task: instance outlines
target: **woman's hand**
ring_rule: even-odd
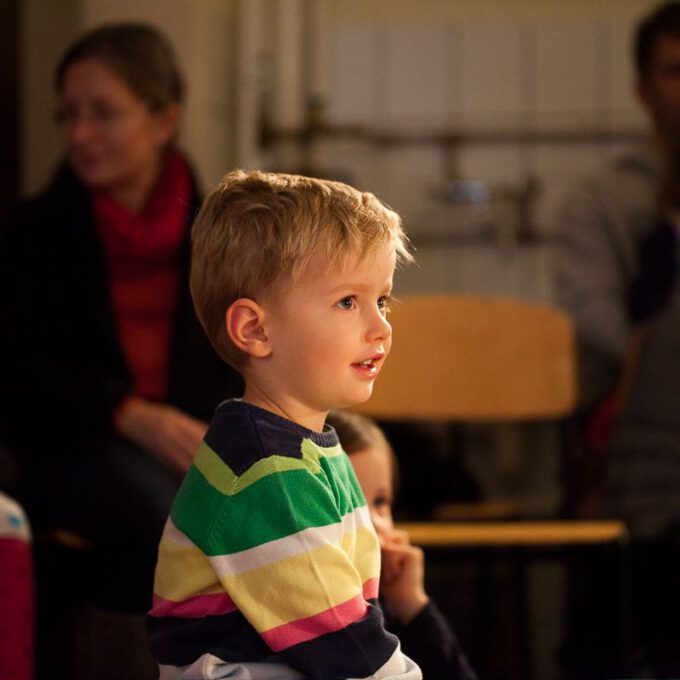
[[[381,535],[382,568],[381,573],[380,594],[388,610],[403,624],[408,624],[423,608],[429,600],[424,588],[424,557],[423,552],[420,548],[411,545],[406,532],[393,530],[388,534]]]
[[[164,404],[152,402],[138,397],[130,397],[122,403],[114,417],[114,423],[119,433],[131,440],[138,446],[156,457],[164,463],[181,473],[187,471],[207,429],[206,423],[196,419],[173,407]]]

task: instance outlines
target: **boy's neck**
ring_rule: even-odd
[[[307,429],[318,432],[323,432],[326,417],[328,412],[317,411],[303,407],[301,404],[291,403],[284,397],[278,395],[274,396],[267,394],[246,380],[246,386],[242,401],[287,419]]]

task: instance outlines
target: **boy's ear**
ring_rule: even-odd
[[[231,340],[237,347],[251,356],[258,358],[263,358],[271,355],[271,349],[264,325],[264,311],[260,305],[248,298],[240,298],[231,304],[226,313],[226,330]]]

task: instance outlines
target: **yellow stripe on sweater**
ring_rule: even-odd
[[[174,543],[164,538],[160,542],[158,560],[155,573],[154,592],[164,598],[178,602],[183,601],[193,596],[218,592],[223,589],[208,559],[198,548]]]
[[[380,567],[375,532],[362,529],[354,536],[348,536],[342,546],[330,545],[297,555],[280,562],[234,576],[221,578],[223,585],[237,606],[256,629],[262,632],[290,622],[309,617],[341,604],[352,598],[362,594],[362,585],[367,580],[378,576]],[[361,568],[367,573],[360,573],[347,556],[347,550],[367,551],[376,556],[374,560],[366,559]]]
[[[271,455],[255,463],[241,475],[237,476],[228,466],[206,443],[202,442],[194,458],[193,464],[216,490],[226,495],[233,495],[268,475],[297,469],[310,469],[314,472],[320,472],[320,457],[333,458],[343,455],[340,445],[328,448],[319,446],[304,438],[301,447],[302,458],[296,458],[285,456]]]

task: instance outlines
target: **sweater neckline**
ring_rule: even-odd
[[[335,430],[332,426],[325,424],[323,432],[318,432],[303,426],[296,422],[260,407],[244,401],[240,397],[223,401],[217,409],[218,412],[243,412],[259,419],[264,420],[309,439],[319,446],[326,448],[330,448],[339,444],[339,439]]]

